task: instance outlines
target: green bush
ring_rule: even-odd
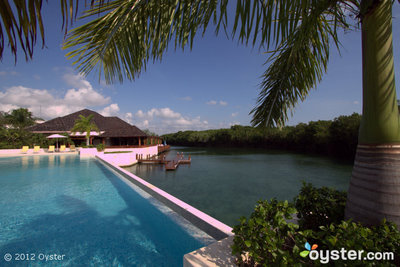
[[[319,231],[314,232],[314,235],[318,241],[319,250],[339,250],[344,247],[347,250],[363,251],[361,258],[361,260],[353,261],[339,259],[334,261],[335,265],[344,266],[375,266],[379,264],[379,266],[400,266],[400,232],[394,223],[383,220],[379,226],[367,227],[355,222],[349,221],[342,221],[337,224],[332,223],[330,226],[321,226]],[[372,261],[364,259],[368,252],[394,252],[394,260],[388,261]],[[329,263],[325,261],[324,263]]]
[[[293,204],[287,202],[283,202],[272,199],[270,202],[266,201],[263,202],[259,201],[258,204],[248,220],[244,216],[240,220],[240,224],[233,228],[234,238],[234,243],[232,246],[232,252],[237,258],[239,264],[248,264],[252,266],[258,264],[270,266],[274,263],[279,263],[286,266],[293,266],[300,263],[301,260],[300,255],[297,259],[293,257],[293,251],[300,252],[296,244],[294,237],[296,233],[298,225],[288,222],[296,212]],[[247,253],[249,254],[247,260],[241,257]]]
[[[395,224],[383,220],[380,225],[369,227],[350,221],[344,221],[344,205],[346,198],[346,194],[332,189],[324,188],[318,189],[304,183],[300,193],[295,199],[295,205],[286,201],[278,201],[274,199],[270,201],[259,202],[249,219],[242,217],[239,224],[232,229],[235,234],[232,247],[232,254],[236,257],[238,265],[245,266],[321,266],[327,264],[331,266],[400,266],[400,232]],[[327,251],[342,250],[364,251],[362,255],[362,260],[348,260],[341,258],[326,258]],[[378,261],[368,261],[364,259],[368,252],[394,252],[394,260]],[[309,255],[309,251],[314,249],[321,255],[318,260],[312,260]],[[292,223],[292,215],[298,212],[300,217],[298,225]],[[323,223],[318,227],[318,220]]]
[[[102,144],[98,144],[97,147],[96,145],[97,151],[101,152],[99,151],[104,151],[105,147],[105,145],[101,143]]]
[[[294,200],[296,208],[298,212],[299,224],[302,229],[307,229],[318,230],[320,226],[325,226],[334,223],[340,223],[342,219],[343,221],[347,195],[346,192],[343,192],[326,187],[318,188],[313,187],[311,183],[307,184],[303,182],[303,185],[298,196]]]

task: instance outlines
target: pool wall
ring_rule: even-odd
[[[173,196],[133,174],[113,164],[113,162],[109,162],[103,155],[97,155],[96,158],[101,162],[115,171],[128,180],[133,183],[152,196],[186,219],[194,225],[206,233],[217,240],[220,240],[233,235],[232,228],[226,225],[212,217],[206,214]]]
[[[96,148],[88,148],[80,149],[80,156],[101,156],[101,158],[113,165],[118,166],[130,166],[137,163],[136,155],[141,154],[145,156],[154,156],[158,154],[158,146],[149,146],[151,147],[135,148],[128,148],[106,149],[105,152],[114,152],[118,151],[131,152],[129,153],[120,153],[104,154],[104,152],[98,152]]]

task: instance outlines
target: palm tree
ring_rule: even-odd
[[[267,62],[270,64],[263,76],[260,93],[256,107],[251,111],[253,125],[264,126],[282,126],[288,118],[288,111],[292,111],[296,104],[306,98],[309,92],[321,79],[327,68],[331,41],[339,50],[338,32],[342,29],[351,30],[361,22],[362,33],[363,77],[363,116],[359,134],[359,143],[348,196],[346,215],[367,224],[375,224],[385,217],[400,226],[400,170],[399,166],[400,152],[400,129],[395,90],[392,46],[391,9],[395,1],[391,0],[298,0],[294,1],[280,0],[237,0],[232,32],[241,42],[262,48],[273,51]],[[131,81],[145,69],[149,60],[160,60],[172,40],[176,48],[190,46],[199,30],[204,34],[211,19],[218,35],[222,27],[227,34],[229,22],[232,18],[228,12],[228,0],[191,0],[169,1],[143,0],[114,0],[92,4],[86,12],[84,17],[93,17],[92,21],[71,31],[64,47],[74,49],[67,54],[69,58],[75,58],[75,63],[80,71],[87,74],[97,67],[101,76],[103,71],[107,82],[114,82],[117,78],[121,83],[125,77]]]
[[[41,12],[43,0],[14,0],[13,4],[8,0],[0,0],[0,13],[1,17],[0,28],[0,59],[1,61],[4,49],[4,40],[7,36],[9,48],[17,61],[17,51],[18,47],[22,48],[25,55],[25,59],[28,60],[32,58],[35,44],[36,44],[37,36],[40,33],[43,49],[45,46],[45,34],[43,21]],[[63,22],[62,26],[65,30],[66,34],[69,26],[67,25],[72,24],[78,12],[79,0],[60,0],[61,11]],[[90,0],[90,5],[86,5],[89,7],[93,7],[96,0]],[[97,0],[98,4],[102,4],[104,0]],[[85,0],[85,6],[89,1]]]
[[[13,110],[9,113],[5,113],[4,115],[4,119],[5,123],[13,127],[13,128],[22,129],[35,124],[35,122],[38,118],[33,117],[32,113],[27,109],[25,108],[18,108],[20,109],[15,109]]]
[[[75,122],[73,127],[70,131],[74,134],[76,134],[76,132],[86,132],[86,145],[89,146],[90,142],[90,132],[93,131],[99,132],[99,128],[97,126],[93,121],[92,123],[93,115],[92,113],[91,115],[90,115],[86,117],[82,115],[79,115],[79,118],[75,120]]]

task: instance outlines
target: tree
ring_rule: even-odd
[[[12,113],[5,113],[3,117],[5,122],[5,124],[9,125],[13,128],[21,129],[34,125],[37,118],[33,117],[32,113],[27,109],[25,108],[18,108],[20,109],[15,109],[10,112]]]
[[[346,215],[367,224],[375,224],[385,217],[400,226],[400,169],[398,165],[400,152],[400,130],[399,115],[397,109],[394,76],[392,42],[391,11],[394,0],[299,0],[295,1],[279,0],[237,0],[232,35],[238,37],[240,41],[274,50],[268,60],[270,64],[263,76],[260,93],[256,107],[251,112],[253,116],[252,124],[262,126],[282,126],[288,117],[288,111],[293,109],[299,100],[303,101],[311,90],[321,79],[327,68],[331,40],[339,50],[338,30],[343,29],[352,29],[351,20],[356,24],[361,23],[362,32],[363,78],[363,112],[359,135],[359,143],[349,193]],[[86,13],[84,17],[94,17],[93,21],[72,30],[65,44],[65,48],[75,48],[67,54],[69,58],[75,58],[78,70],[86,74],[96,68],[104,75],[107,82],[113,82],[117,79],[121,82],[126,78],[133,80],[146,66],[149,59],[161,60],[170,42],[183,49],[188,45],[192,46],[195,35],[200,29],[204,33],[212,19],[218,35],[221,25],[227,34],[227,23],[231,18],[227,12],[228,0],[222,0],[141,1],[133,0],[114,0],[92,5]]]
[[[90,132],[93,131],[99,132],[99,128],[97,126],[93,121],[92,123],[93,116],[92,114],[86,117],[82,115],[79,115],[79,118],[75,120],[75,122],[73,128],[72,127],[71,131],[74,135],[77,132],[82,132],[80,133],[86,132],[86,145],[89,146],[90,142]]]

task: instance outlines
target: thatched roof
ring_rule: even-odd
[[[99,136],[104,137],[132,137],[147,136],[145,133],[135,126],[131,125],[117,117],[105,117],[96,112],[86,109],[67,115],[63,117],[59,117],[27,128],[27,130],[36,133],[59,133],[70,132],[74,125],[76,119],[81,115],[86,116],[93,115],[92,121],[97,125],[100,131],[105,132]]]

